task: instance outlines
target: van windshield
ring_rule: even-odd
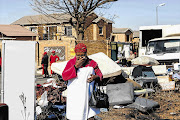
[[[165,39],[167,40],[152,41],[150,41],[147,47],[147,54],[151,54],[166,53],[171,53],[180,52],[180,39]]]

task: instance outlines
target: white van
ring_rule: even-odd
[[[172,63],[176,63],[178,62],[179,64],[180,60],[180,36],[174,36],[172,37],[157,38],[155,39],[149,40],[146,50],[145,56],[148,56],[154,58],[160,62],[162,64],[171,65]]]

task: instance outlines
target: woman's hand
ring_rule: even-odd
[[[90,78],[88,78],[87,82],[90,83],[99,77],[98,75],[94,75],[92,73]]]
[[[87,59],[87,57],[79,57],[79,59],[76,59],[75,67],[78,68],[79,68],[84,64]]]

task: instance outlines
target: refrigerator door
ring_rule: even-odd
[[[3,94],[1,102],[3,102],[7,104],[9,108],[9,120],[34,120],[35,104],[35,76],[36,62],[35,64],[36,42],[34,41],[2,41],[2,84],[1,88],[3,92],[2,91]]]

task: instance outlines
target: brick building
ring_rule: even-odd
[[[111,41],[114,42],[130,42],[131,43],[133,39],[133,31],[129,28],[112,28],[112,35],[111,33],[112,36]]]
[[[75,29],[70,25],[69,20],[71,17],[70,15],[64,14],[54,14],[50,16],[52,16],[57,18],[59,19],[55,19],[49,16],[42,15],[26,16],[23,17],[12,23],[12,25],[20,25],[33,32],[38,34],[39,36],[39,40],[75,40],[77,37]],[[112,31],[112,21],[109,20],[103,17],[101,17],[97,16],[93,11],[88,17],[86,22],[85,23],[85,28],[88,28],[85,30],[84,39],[87,40],[105,40],[110,38],[110,35]]]

